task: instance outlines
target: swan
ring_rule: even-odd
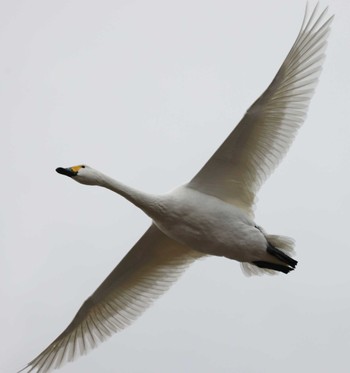
[[[297,261],[291,257],[295,243],[291,238],[269,234],[255,223],[253,210],[256,193],[287,152],[305,118],[308,106],[318,80],[333,16],[327,19],[326,10],[319,11],[317,5],[310,13],[306,10],[300,31],[294,44],[271,84],[247,111],[237,126],[209,160],[190,182],[164,195],[152,195],[127,186],[86,165],[80,165],[66,168],[60,167],[55,171],[81,184],[100,186],[121,195],[139,208],[152,219],[151,226],[97,289],[83,304],[67,328],[42,352],[21,370],[48,372],[96,347],[98,343],[132,323],[157,298],[169,288],[192,262],[209,255],[222,256],[240,262],[244,272],[249,275],[267,273],[272,274],[281,272],[287,274],[296,268]]]

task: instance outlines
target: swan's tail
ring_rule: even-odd
[[[275,235],[270,235],[263,232],[269,245],[266,250],[268,254],[272,256],[274,260],[258,261],[251,263],[241,263],[241,266],[244,273],[249,276],[253,275],[270,274],[277,274],[279,271],[286,274],[295,269],[298,262],[289,256],[295,254],[294,247],[294,240],[290,237]]]
[[[267,248],[267,252],[271,255],[278,259],[280,261],[286,264],[294,269],[296,266],[298,262],[286,254],[282,251],[278,249],[270,244],[269,245]]]
[[[253,264],[260,268],[265,269],[272,270],[285,273],[286,274],[295,269],[298,262],[289,256],[279,249],[273,246],[269,242],[269,245],[266,250],[268,254],[277,259],[278,263],[274,261],[254,261]]]

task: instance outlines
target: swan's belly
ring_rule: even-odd
[[[267,245],[266,239],[261,232],[257,229],[252,221],[245,215],[243,211],[214,197],[208,196],[198,192],[186,189],[179,194],[178,191],[168,196],[168,199],[163,202],[163,209],[162,214],[153,218],[155,223],[161,231],[173,239],[191,248],[204,253],[219,256],[223,256],[240,261],[249,261],[258,260],[265,252]]]

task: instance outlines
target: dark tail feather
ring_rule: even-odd
[[[293,270],[294,270],[294,268],[280,264],[273,263],[262,261],[254,261],[253,264],[260,268],[264,268],[273,270],[285,273],[286,274]]]
[[[270,244],[269,245],[267,248],[267,252],[271,255],[275,257],[286,264],[294,269],[296,266],[298,262],[290,257],[286,254],[280,250],[274,247]]]
[[[273,256],[282,262],[286,264],[287,265],[281,264],[273,263],[265,261],[256,261],[252,263],[260,268],[264,268],[273,270],[285,273],[286,274],[295,269],[296,266],[298,262],[290,257],[286,254],[280,250],[269,244],[266,250],[269,254]]]

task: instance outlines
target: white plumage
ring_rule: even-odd
[[[58,168],[57,171],[83,184],[102,186],[122,195],[144,211],[153,221],[152,225],[106,279],[84,303],[68,327],[40,354],[25,367],[30,372],[47,372],[85,353],[112,334],[127,326],[176,281],[185,269],[195,260],[206,255],[224,256],[241,262],[244,272],[250,274],[288,272],[294,269],[297,262],[287,255],[293,252],[294,241],[287,237],[266,234],[263,229],[255,224],[253,210],[256,193],[287,152],[305,118],[308,106],[320,73],[332,17],[325,18],[326,9],[319,14],[317,5],[309,17],[306,12],[300,32],[292,48],[271,84],[249,109],[237,126],[206,164],[190,182],[165,195],[157,196],[146,194],[126,186],[87,166],[77,166],[69,168]]]

